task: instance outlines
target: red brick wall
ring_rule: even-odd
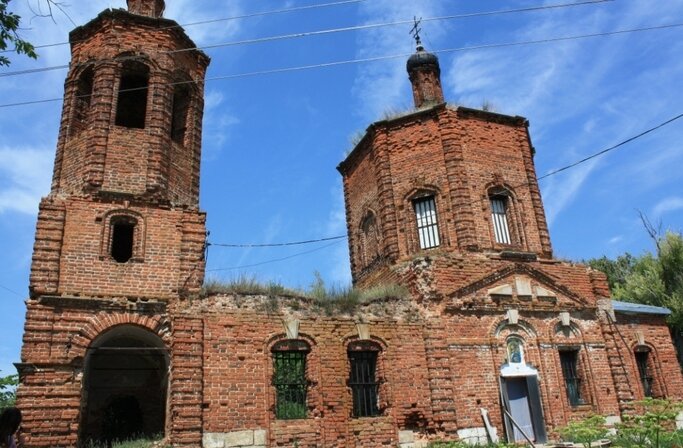
[[[43,201],[39,214],[31,281],[32,294],[59,294],[77,296],[128,296],[167,299],[178,296],[181,292],[197,292],[203,279],[204,269],[203,255],[205,232],[205,214],[198,212],[150,207],[142,204],[128,205],[123,201],[111,202],[98,202],[75,198],[62,201]],[[110,227],[112,217],[131,214],[137,219],[135,252],[130,262],[118,263],[112,258],[110,252]]]
[[[614,331],[614,338],[616,342],[614,353],[618,354],[622,359],[623,370],[615,368],[615,376],[624,383],[622,387],[628,386],[633,399],[640,400],[644,398],[644,394],[635,358],[634,352],[638,346],[647,347],[650,351],[650,372],[654,379],[653,396],[661,398],[671,398],[680,399],[683,395],[683,378],[671,337],[670,330],[666,323],[665,316],[657,315],[632,315],[616,312],[614,321],[610,321],[610,329]],[[625,400],[622,404],[625,410],[629,409],[629,402]]]
[[[433,192],[436,200],[442,251],[496,250],[518,250],[535,253],[544,258],[551,257],[551,246],[536,177],[526,120],[520,117],[511,117],[463,108],[453,109],[440,105],[427,110],[376,123],[368,129],[368,134],[340,167],[344,180],[353,274],[355,281],[365,284],[363,278],[369,274],[358,262],[357,249],[360,238],[360,223],[369,202],[379,209],[385,257],[393,261],[411,256],[420,250],[411,198],[421,191]],[[509,224],[514,244],[504,245],[494,243],[488,195],[496,187],[505,187],[510,194]]]
[[[184,150],[179,150],[171,140],[170,135],[174,81],[203,80],[209,59],[200,51],[168,52],[195,46],[173,21],[133,15],[121,10],[104,11],[97,19],[72,32],[72,66],[65,84],[65,97],[53,181],[53,191],[75,195],[82,195],[100,191],[124,193],[196,207],[198,203],[201,138],[201,123],[203,111],[203,82],[186,84],[191,93]],[[145,129],[123,128],[115,124],[119,84],[123,62],[132,58],[141,61],[149,67],[150,75]],[[73,127],[78,92],[77,87],[80,76],[89,66],[94,74],[94,93],[85,119],[86,129],[77,133]]]

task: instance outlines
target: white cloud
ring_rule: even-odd
[[[613,237],[608,240],[608,244],[613,245],[618,244],[616,243],[621,243],[624,239],[622,235],[618,235]]]
[[[0,170],[1,178],[5,180],[0,182],[0,213],[15,212],[30,214],[37,214],[37,207],[41,197],[49,192],[53,158],[55,153],[51,150],[31,148],[0,148]]]
[[[683,209],[683,197],[669,197],[659,201],[652,209],[652,213],[653,219],[657,219],[666,213],[678,210]]]

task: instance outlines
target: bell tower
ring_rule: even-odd
[[[174,411],[168,372],[173,338],[170,312],[175,302],[196,295],[202,284],[205,266],[205,215],[199,208],[199,182],[204,83],[209,58],[201,52],[175,21],[163,18],[164,0],[127,0],[128,10],[110,9],[70,33],[71,65],[67,76],[51,191],[40,203],[32,265],[21,363],[18,367],[21,377],[18,399],[25,416],[25,429],[31,446],[68,446],[127,437],[124,429],[107,426],[111,416],[125,418],[139,434],[169,433],[166,410]],[[111,371],[111,376],[102,376],[99,371]]]

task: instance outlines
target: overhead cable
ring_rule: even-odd
[[[603,37],[630,33],[650,31],[682,27],[683,23],[676,23],[649,27],[588,34],[524,41],[493,44],[486,44],[464,47],[436,50],[431,52],[439,54],[480,50],[549,43],[599,37]],[[404,53],[392,55],[372,57],[308,65],[256,71],[213,77],[207,77],[204,81],[215,81],[242,78],[262,75],[283,73],[353,64],[379,61],[409,57],[411,54]],[[1,104],[0,108],[12,107],[62,101],[63,97]],[[191,80],[156,84],[158,86],[170,86],[199,83],[202,81]],[[122,89],[118,92],[124,92],[147,89],[143,88]],[[78,98],[87,98],[94,95],[88,94],[74,96]]]
[[[227,47],[262,43],[323,35],[393,26],[412,24],[414,19],[391,22],[376,23],[329,29],[272,36],[220,43],[159,52],[148,56],[175,54],[199,50],[207,50]],[[442,16],[425,18],[421,19],[422,22],[451,20],[483,16],[535,11],[540,10],[562,8],[616,1],[614,0],[590,0],[582,2],[515,9]],[[38,73],[69,68],[68,64],[0,73],[0,77],[5,77]],[[116,59],[104,59],[99,61],[119,61],[127,59],[125,57]],[[90,64],[86,62],[77,65]],[[132,60],[136,57],[128,57]]]
[[[210,24],[214,23],[244,19],[262,16],[301,11],[350,4],[363,2],[368,0],[344,0],[333,2],[293,7],[274,10],[251,13],[228,17],[181,24],[171,25],[158,28],[162,30],[180,28],[184,28],[192,26]],[[71,43],[83,42],[84,39],[67,42],[61,42],[34,46],[34,49],[45,48],[68,45]],[[15,52],[15,50],[2,50],[0,53],[4,53]]]
[[[600,156],[617,149],[644,136],[662,128],[682,118],[683,118],[683,112],[635,135],[605,149],[601,150],[575,162],[553,170],[542,176],[537,177],[537,182],[577,166],[587,161]],[[310,240],[280,243],[258,244],[226,244],[210,243],[211,246],[239,248],[270,247],[275,247],[301,245],[340,239],[347,238],[347,234],[338,236]],[[526,182],[513,187],[516,188],[530,185]],[[470,202],[471,206],[481,202],[481,200]],[[318,249],[330,246],[328,245]]]
[[[213,272],[233,270],[254,267],[277,262],[284,261],[297,257],[305,255],[319,251],[330,247],[340,243],[342,241],[335,241],[335,242],[307,251],[302,252],[293,254],[292,255],[280,258],[268,260],[262,262],[246,265],[223,268],[208,269],[207,272]]]

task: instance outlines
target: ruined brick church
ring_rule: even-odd
[[[560,425],[595,412],[614,422],[644,396],[683,398],[683,380],[665,320],[667,309],[613,302],[604,275],[585,266],[554,259],[534,164],[534,152],[525,118],[453,106],[444,103],[438,58],[419,47],[406,63],[415,102],[415,111],[370,125],[364,137],[338,168],[343,178],[353,281],[360,288],[392,283],[405,286],[409,296],[375,299],[348,313],[326,315],[304,298],[200,293],[205,269],[205,216],[198,204],[204,78],[209,60],[174,21],[163,18],[164,0],[128,0],[128,10],[107,10],[70,34],[72,61],[67,78],[51,193],[40,202],[21,361],[18,403],[25,415],[23,426],[29,447],[72,447],[142,435],[161,435],[175,447],[421,447],[429,440],[549,440]]]

